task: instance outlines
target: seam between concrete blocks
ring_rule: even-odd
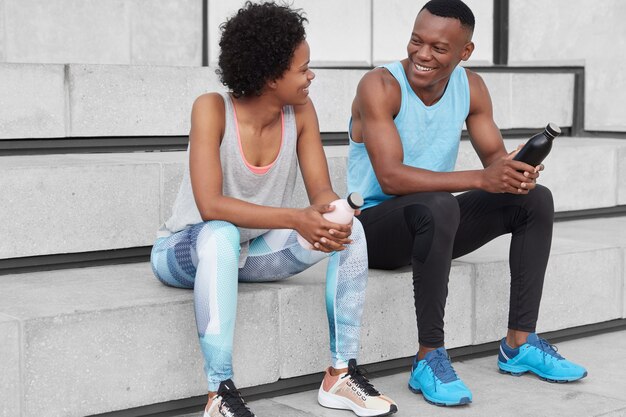
[[[3,34],[2,41],[2,49],[4,56],[2,61],[0,61],[5,63],[9,61],[7,51],[7,36],[8,32],[7,28],[6,9],[4,2],[4,0],[0,0],[0,11],[1,13]]]
[[[374,1],[376,0],[370,0],[370,60],[369,65],[374,65],[374,19]]]
[[[478,273],[476,264],[470,264],[471,268],[470,278],[471,290],[471,298],[472,302],[471,309],[471,320],[470,327],[472,344],[476,344],[476,330],[477,326],[476,321],[477,307],[476,309],[477,301],[477,292],[476,290]]]
[[[65,136],[70,138],[72,130],[72,123],[71,113],[72,111],[71,107],[70,78],[70,67],[68,63],[63,66],[64,74],[64,78],[63,82],[64,86],[64,98],[65,104],[64,109],[65,115],[64,119],[65,129]]]

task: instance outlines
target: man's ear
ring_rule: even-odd
[[[461,57],[462,61],[466,61],[470,58],[473,51],[475,47],[474,43],[470,41],[465,45],[461,54]]]

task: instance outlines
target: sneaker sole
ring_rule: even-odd
[[[573,382],[584,378],[588,375],[586,371],[582,376],[576,377],[567,377],[559,378],[551,377],[529,368],[512,366],[498,361],[499,372],[503,374],[509,374],[513,376],[518,377],[528,372],[532,373],[542,380],[553,383],[562,383]]]
[[[371,417],[375,416],[380,417],[392,415],[397,412],[397,405],[391,404],[389,410],[378,410],[366,409],[361,407],[344,397],[329,393],[320,388],[318,391],[318,403],[325,408],[349,410],[353,411],[358,417]]]
[[[429,403],[437,406],[446,407],[465,405],[471,404],[472,400],[467,397],[463,397],[457,402],[443,402],[435,400],[431,398],[420,389],[412,387],[410,383],[408,385],[409,390],[415,394],[422,394],[423,398]]]

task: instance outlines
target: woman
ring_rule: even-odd
[[[223,95],[212,93],[200,96],[193,105],[189,149],[189,168],[180,187],[171,218],[165,223],[153,248],[151,260],[155,275],[166,285],[194,289],[196,320],[209,388],[209,397],[204,416],[253,416],[232,381],[232,350],[237,298],[237,282],[269,281],[288,278],[329,256],[326,288],[332,362],[326,373],[318,394],[320,404],[333,408],[351,409],[359,416],[387,415],[397,411],[394,402],[381,395],[356,368],[361,316],[367,278],[367,257],[363,229],[356,219],[351,226],[330,223],[321,215],[334,209],[327,204],[338,198],[331,187],[316,114],[307,90],[315,75],[309,68],[309,50],[303,25],[306,20],[299,12],[273,3],[255,4],[249,2],[222,26],[218,75],[231,92]],[[303,209],[289,208],[299,163],[311,206]],[[314,250],[306,250],[297,243],[298,233],[314,246]]]

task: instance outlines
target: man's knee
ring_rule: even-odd
[[[453,237],[458,227],[460,216],[460,211],[458,203],[456,199],[452,194],[445,192],[433,192],[431,193],[420,193],[419,197],[414,204],[407,205],[404,210],[405,219],[410,230],[414,233],[422,233],[428,230],[439,233],[448,233]]]
[[[552,193],[547,187],[537,184],[536,188],[529,192],[527,196],[526,207],[527,210],[532,212],[536,215],[542,216],[551,219],[554,217],[554,205]]]

